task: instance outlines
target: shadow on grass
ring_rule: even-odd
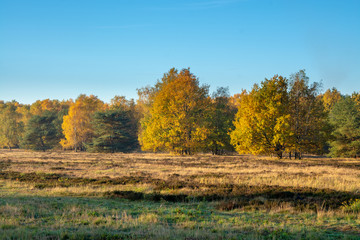
[[[343,203],[354,199],[360,199],[360,193],[342,192],[329,189],[320,189],[305,187],[290,187],[267,185],[258,185],[254,186],[250,185],[230,184],[212,184],[200,183],[194,180],[195,176],[191,176],[184,178],[176,174],[171,175],[167,180],[157,179],[145,174],[139,174],[135,176],[125,176],[117,178],[108,178],[104,177],[95,179],[87,178],[72,178],[64,174],[28,173],[12,172],[0,172],[0,179],[6,179],[23,182],[32,183],[37,188],[41,189],[45,188],[78,186],[93,185],[115,185],[138,184],[150,184],[154,186],[155,193],[147,194],[139,192],[127,191],[117,191],[105,193],[105,197],[114,198],[122,198],[132,200],[141,200],[177,202],[202,201],[224,201],[218,207],[218,209],[225,210],[231,210],[235,208],[240,208],[248,206],[269,208],[284,203],[288,203],[297,210],[311,210],[315,211],[322,210],[337,209],[341,207]],[[185,188],[190,189],[191,193],[185,194],[159,194],[163,190],[179,190]]]

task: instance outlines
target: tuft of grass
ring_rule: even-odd
[[[355,200],[348,201],[343,203],[342,209],[346,212],[360,213],[360,199],[353,199]]]

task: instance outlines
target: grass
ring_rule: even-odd
[[[303,160],[275,159],[267,157],[241,156],[214,156],[205,154],[190,156],[173,156],[165,154],[105,154],[62,152],[47,152],[43,153],[18,150],[0,150],[0,239],[7,239],[260,239],[360,239],[360,159],[335,159],[308,157]]]

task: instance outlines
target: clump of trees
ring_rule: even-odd
[[[293,152],[294,158],[301,159],[303,152],[320,154],[324,153],[325,147],[330,134],[330,128],[323,102],[319,96],[319,83],[316,82],[309,86],[309,79],[306,75],[304,69],[290,76],[290,81],[282,76],[275,76],[271,79],[265,79],[260,86],[255,84],[251,92],[244,91],[240,97],[240,104],[235,121],[235,129],[231,134],[231,140],[238,152],[243,153],[264,154],[274,154],[281,159],[286,150],[291,158]]]
[[[228,88],[220,87],[210,95],[208,85],[200,85],[199,80],[189,69],[178,70],[174,68],[169,70],[155,85],[138,89],[138,101],[128,100],[122,96],[115,96],[110,103],[105,103],[93,95],[81,95],[75,100],[62,101],[46,99],[37,101],[31,105],[21,104],[15,101],[9,102],[0,101],[0,147],[9,149],[22,148],[45,151],[49,149],[66,149],[97,152],[129,152],[139,150],[155,152],[170,152],[178,154],[192,154],[198,152],[210,152],[214,154],[221,154],[232,152],[272,155],[282,158],[285,152],[291,158],[301,159],[304,153],[319,154],[328,154],[334,157],[358,157],[360,152],[360,94],[355,93],[351,96],[343,96],[336,88],[328,89],[322,95],[320,84],[316,82],[310,83],[305,71],[301,70],[287,78],[278,75],[254,85],[252,89],[230,96]]]

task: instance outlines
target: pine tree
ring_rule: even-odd
[[[109,110],[102,112],[96,112],[93,117],[92,123],[95,137],[93,139],[92,144],[89,144],[88,149],[89,151],[98,152],[130,152],[136,149],[138,145],[136,126],[132,120],[130,111],[122,110]]]
[[[57,120],[57,114],[53,112],[46,111],[41,115],[35,115],[30,118],[26,126],[25,131],[24,137],[22,143],[23,146],[28,149],[45,151],[54,148],[59,142],[60,138],[58,130],[55,124]]]
[[[334,125],[334,130],[333,134],[334,140],[330,144],[330,156],[337,157],[358,157],[360,153],[360,113],[357,108],[356,103],[351,97],[348,96],[343,98],[335,104],[330,114],[330,123]]]

